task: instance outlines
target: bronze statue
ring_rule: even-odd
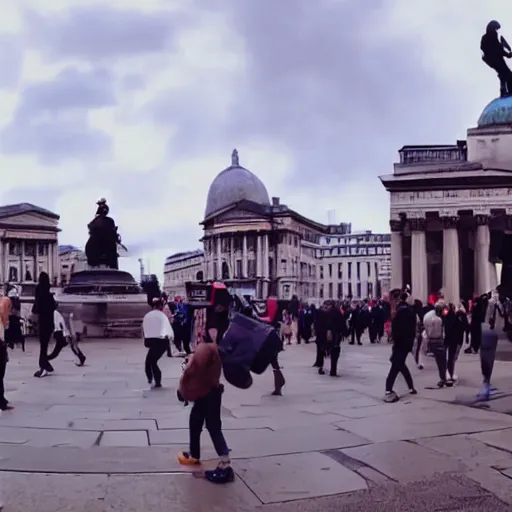
[[[501,27],[498,21],[493,20],[486,26],[486,33],[482,36],[481,41],[482,60],[497,73],[500,81],[500,96],[504,97],[512,95],[512,72],[505,61],[505,58],[512,58],[512,49],[504,37],[498,37],[498,31]]]
[[[121,238],[118,233],[118,229],[113,219],[108,216],[109,212],[109,208],[105,199],[100,199],[97,203],[97,209],[95,218],[88,224],[89,234],[89,238],[86,244],[85,248],[88,264],[93,267],[104,266],[113,269],[118,269],[118,256],[117,245],[121,243]]]

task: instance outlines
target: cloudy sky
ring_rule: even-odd
[[[377,177],[391,172],[399,148],[405,144],[453,143],[475,124],[481,110],[498,92],[498,81],[480,59],[479,40],[489,19],[501,20],[504,35],[512,42],[512,3],[498,0],[146,0],[1,0],[0,33],[0,166],[2,170],[1,205],[26,200],[61,214],[62,242],[83,246],[87,238],[86,223],[92,218],[97,198],[106,197],[131,255],[122,265],[135,272],[137,256],[148,259],[151,271],[160,274],[165,254],[199,247],[200,228],[208,186],[218,172],[229,165],[232,148],[238,147],[241,163],[259,176],[273,195],[303,214],[326,223],[328,210],[336,210],[336,221],[351,221],[356,229],[388,230],[388,198]]]

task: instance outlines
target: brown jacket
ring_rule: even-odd
[[[197,345],[194,353],[191,357],[180,379],[179,391],[184,398],[189,401],[194,401],[205,396],[214,388],[219,387],[222,365],[218,350],[216,343],[210,343],[202,342]]]

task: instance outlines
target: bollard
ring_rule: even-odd
[[[498,341],[498,334],[493,330],[491,330],[489,326],[485,325],[482,330],[482,338],[480,350],[480,355],[481,369],[483,380],[483,384],[480,392],[478,396],[479,400],[489,400],[491,391],[491,381]]]

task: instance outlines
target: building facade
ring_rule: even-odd
[[[89,269],[88,268],[87,259],[85,252],[77,247],[70,245],[59,246],[59,285],[64,286],[68,284],[73,273]]]
[[[281,203],[278,197],[270,199],[264,184],[251,172],[240,165],[237,150],[232,153],[231,165],[217,176],[210,186],[203,222],[204,235],[202,239],[204,251],[175,255],[166,259],[164,288],[168,290],[179,289],[182,296],[186,280],[195,281],[200,274],[205,280],[222,280],[235,293],[259,299],[272,295],[288,300],[294,294],[304,300],[317,303],[328,298],[334,299],[347,297],[360,298],[379,295],[390,279],[381,281],[382,265],[390,257],[390,234],[376,235],[370,232],[352,233],[351,224],[324,225],[308,219]]]
[[[485,107],[476,127],[467,130],[467,140],[444,146],[405,146],[399,151],[400,159],[394,166],[394,173],[380,178],[390,195],[391,255],[391,287],[400,287],[410,283],[414,297],[425,301],[430,293],[442,290],[449,302],[469,298],[475,293],[485,293],[494,289],[498,283],[496,265],[501,262],[504,268],[512,263],[512,98],[498,98]]]
[[[177,253],[168,257],[165,262],[164,267],[164,278],[163,289],[170,298],[177,296],[186,296],[185,287],[185,282],[200,282],[204,280],[204,252],[201,250],[190,251]]]
[[[52,283],[57,283],[59,271],[59,259],[58,250],[59,216],[50,211],[28,203],[0,206],[0,282],[8,283],[16,286],[22,295],[32,295],[40,273],[44,271],[48,273]]]

